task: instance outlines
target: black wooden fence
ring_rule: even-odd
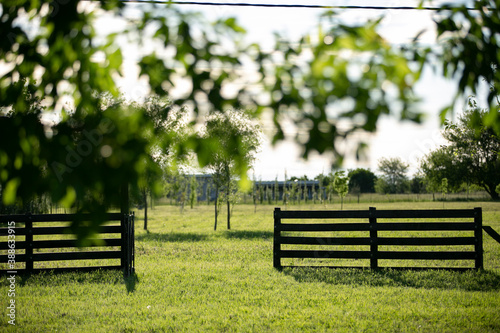
[[[121,269],[127,277],[134,272],[134,214],[108,213],[105,217],[106,224],[99,228],[97,236],[89,245],[83,248],[78,248],[76,238],[68,239],[71,235],[68,222],[76,220],[83,221],[89,221],[92,217],[88,214],[80,214],[0,215],[0,269],[0,274],[25,273],[32,273],[49,270],[62,271],[88,271],[98,269]],[[87,260],[91,263],[103,259],[112,259],[116,262],[120,261],[120,265],[96,266],[89,265],[74,267],[53,267],[49,264],[38,265],[35,263],[61,261]],[[53,222],[65,222],[65,226],[54,226]]]
[[[274,212],[274,235],[273,266],[278,269],[282,269],[282,258],[312,258],[321,260],[340,259],[369,259],[370,263],[369,267],[374,269],[379,267],[379,260],[472,260],[476,269],[483,269],[482,208],[451,210],[377,210],[373,207],[368,210],[344,211],[282,211],[277,207]],[[335,232],[356,232],[351,236],[345,237],[303,236],[312,233],[326,233],[331,234]],[[423,246],[432,246],[432,249],[443,246],[461,246],[455,251],[424,251],[419,249]],[[414,232],[411,237],[393,236],[388,232],[419,231],[416,236]],[[422,236],[422,231],[439,232],[446,232],[438,237]],[[305,223],[301,221],[310,219],[323,220],[338,220],[335,224],[322,221],[315,223]],[[350,246],[365,246],[366,250],[345,250]],[[415,247],[419,250],[405,251],[398,250],[408,246]],[[283,224],[282,220],[300,220],[290,223]],[[362,222],[344,222],[351,219],[356,219]],[[440,222],[431,222],[425,219],[439,219]],[[397,250],[387,251],[392,246],[398,246]],[[468,246],[469,250],[463,251],[464,246]],[[395,219],[401,220],[396,222],[387,222]],[[361,237],[357,236],[361,232],[365,233]],[[383,246],[385,250],[380,250],[378,246]],[[457,231],[461,234],[466,236],[457,236]],[[282,244],[288,248],[282,250]],[[383,232],[384,238],[379,233]],[[445,234],[452,231],[451,235]],[[321,244],[323,249],[318,249]]]

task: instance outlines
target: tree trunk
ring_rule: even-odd
[[[230,219],[231,215],[230,208],[230,202],[231,201],[227,200],[227,229],[230,230]]]
[[[148,206],[147,197],[147,192],[145,189],[143,192],[144,210],[144,230],[147,230],[147,218],[148,220],[147,213]]]
[[[227,229],[230,230],[230,219],[231,215],[230,208],[230,193],[231,189],[230,184],[230,178],[228,177],[227,187],[226,191],[226,195],[227,213]]]
[[[144,196],[144,230],[148,230],[148,200],[147,196]]]
[[[486,192],[490,195],[491,199],[496,201],[500,199],[500,197],[498,193],[496,191],[496,186],[493,184],[485,184],[483,187],[485,188]]]
[[[218,187],[216,184],[215,195],[215,206],[214,204],[215,210],[215,216],[214,231],[216,230],[217,226],[217,217],[218,217],[217,215],[218,211],[217,213],[218,196]]]

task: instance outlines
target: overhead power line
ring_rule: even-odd
[[[377,6],[355,5],[329,5],[307,4],[295,4],[249,3],[231,2],[229,3],[221,2],[185,1],[148,0],[120,0],[124,3],[131,3],[162,4],[185,5],[208,6],[220,6],[243,7],[254,7],[277,8],[292,8],[315,9],[346,9],[369,10],[420,10],[435,11],[444,9],[440,7],[412,6]],[[448,7],[447,9],[459,8],[457,7]],[[469,10],[477,10],[473,8],[466,8]]]

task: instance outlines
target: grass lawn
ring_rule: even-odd
[[[277,271],[272,267],[273,206],[260,206],[242,205],[235,208],[230,231],[225,230],[225,214],[220,215],[219,231],[213,231],[213,206],[200,205],[192,209],[186,208],[181,215],[178,207],[160,206],[149,212],[149,233],[142,230],[142,211],[136,212],[136,277],[125,280],[120,272],[42,274],[16,280],[16,326],[9,325],[7,315],[8,283],[5,277],[0,279],[0,332],[142,332],[213,331],[218,332],[294,332],[298,331],[369,332],[500,332],[500,245],[484,233],[484,272],[421,271],[317,270],[304,269]],[[500,203],[484,202],[445,202],[445,209],[483,207],[483,223],[500,232]],[[371,204],[379,209],[442,209],[443,202],[398,203]],[[370,204],[345,204],[343,209],[367,209]],[[325,209],[319,206],[303,205],[294,209]],[[326,209],[338,209],[337,204]]]

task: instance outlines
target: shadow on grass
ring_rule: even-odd
[[[376,270],[364,269],[342,268],[333,269],[327,268],[298,268],[283,268],[284,274],[291,276],[296,280],[300,282],[320,282],[338,285],[352,285],[382,287],[406,287],[430,289],[455,289],[467,291],[493,291],[500,290],[500,275],[494,272],[486,270],[477,271],[473,270],[463,272],[446,270],[417,270],[419,271],[405,270],[382,269]]]
[[[17,283],[21,286],[62,286],[74,283],[83,284],[95,284],[110,285],[125,284],[128,293],[134,292],[137,284],[139,281],[138,276],[134,273],[128,277],[124,275],[121,270],[109,270],[97,269],[90,271],[65,271],[49,270],[31,274],[21,274],[16,276]],[[5,280],[1,280],[0,285],[4,284]]]
[[[119,269],[112,270],[110,269],[98,269],[86,270],[62,271],[54,270],[50,270],[29,274],[20,274],[16,276],[18,282],[20,286],[60,286],[72,283],[101,284],[115,285],[124,283],[124,278],[123,271]]]
[[[127,289],[127,292],[130,293],[134,292],[136,287],[136,283],[140,282],[136,273],[134,273],[127,277],[126,276],[123,278]]]
[[[247,240],[252,239],[272,239],[273,237],[273,232],[265,231],[249,231],[239,230],[237,231],[229,230],[224,232],[224,237],[228,239],[243,239]]]
[[[135,240],[138,241],[142,241],[147,242],[151,241],[170,242],[198,242],[208,240],[209,236],[207,235],[195,233],[177,233],[173,232],[167,233],[154,233],[148,232],[145,234],[136,235]]]

